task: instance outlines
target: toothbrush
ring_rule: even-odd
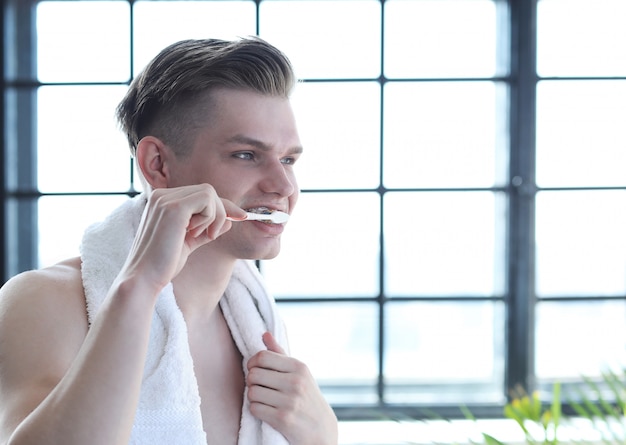
[[[246,212],[246,217],[242,218],[227,216],[228,220],[236,222],[245,221],[258,221],[271,222],[275,224],[280,224],[288,222],[289,216],[286,212],[276,211],[275,212],[264,214],[260,213]]]

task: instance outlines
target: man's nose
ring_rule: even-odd
[[[284,164],[279,161],[273,161],[265,172],[261,185],[262,190],[267,193],[275,193],[284,196],[289,196],[293,194],[297,187],[296,181],[292,171]]]

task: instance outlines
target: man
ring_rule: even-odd
[[[271,300],[247,260],[272,258],[278,254],[284,225],[260,221],[239,221],[249,212],[292,212],[299,194],[293,168],[302,150],[289,98],[295,80],[289,61],[276,48],[255,37],[231,42],[218,40],[182,41],[163,50],[133,82],[117,113],[148,191],[125,204],[104,222],[86,231],[80,256],[49,268],[17,275],[3,287],[0,297],[0,444],[165,444],[170,445],[221,444],[265,444],[320,445],[337,443],[337,420],[305,365],[285,353],[284,337]]]

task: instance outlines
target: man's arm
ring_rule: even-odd
[[[60,265],[41,271],[24,273],[10,280],[0,291],[0,443],[5,444],[15,428],[50,392],[66,372],[81,346],[87,331],[87,322],[84,303],[80,306],[79,297],[75,293],[83,291],[75,285],[76,273],[70,265]]]
[[[87,318],[79,270],[68,263],[45,270],[25,273],[13,279],[3,287],[0,293],[0,402],[0,443],[19,444],[75,443],[106,444],[128,443],[141,380],[151,313],[149,305],[138,296],[134,295],[123,304],[123,290],[116,291],[115,304],[109,304],[96,319],[91,329],[87,331]]]
[[[12,445],[28,444],[99,445],[128,444],[138,401],[154,306],[160,290],[178,274],[193,251],[230,229],[231,223],[226,221],[224,203],[235,213],[243,211],[232,204],[221,201],[212,187],[205,184],[174,189],[160,189],[152,192],[128,258],[89,329],[86,325],[86,311],[78,263],[68,264],[45,271],[31,272],[12,279],[0,292],[0,419],[0,443]]]

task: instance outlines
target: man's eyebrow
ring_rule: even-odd
[[[251,146],[263,151],[271,151],[272,147],[261,141],[257,139],[247,136],[241,134],[237,134],[227,140],[227,143],[233,143],[247,145]],[[303,147],[298,145],[290,148],[289,151],[292,154],[299,154],[303,152]]]

